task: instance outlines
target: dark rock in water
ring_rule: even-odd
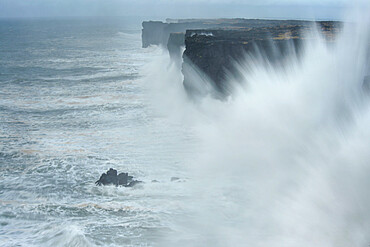
[[[132,187],[140,183],[142,183],[142,181],[134,180],[130,182],[124,187]]]
[[[365,76],[362,87],[363,87],[363,89],[366,93],[370,93],[370,75],[366,76]]]
[[[115,170],[111,168],[107,171],[106,175],[107,174],[109,176],[116,177],[117,175],[117,170]]]
[[[176,181],[177,181],[181,178],[175,177],[171,177],[171,182]]]
[[[132,187],[137,184],[142,182],[137,180],[133,180],[133,176],[129,176],[128,173],[121,173],[117,175],[117,170],[110,168],[107,172],[102,174],[99,180],[94,183],[99,186],[104,185],[112,185],[128,187]]]

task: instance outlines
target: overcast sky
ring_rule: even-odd
[[[255,18],[259,17],[272,18],[325,18],[323,19],[339,18],[342,12],[345,11],[347,5],[355,1],[366,2],[370,0],[0,0],[0,17],[57,17],[80,16],[130,16],[153,17],[189,18],[192,17],[232,17]]]

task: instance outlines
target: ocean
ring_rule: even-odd
[[[4,19],[0,20],[0,246],[137,246],[288,247],[329,247],[368,246],[370,242],[370,151],[370,94],[364,82],[370,71],[368,16],[345,25],[342,32],[335,37],[335,42],[328,42],[317,32],[312,32],[304,39],[299,57],[294,53],[275,66],[261,53],[240,62],[237,67],[241,76],[236,83],[231,77],[228,82],[232,87],[232,95],[221,100],[206,94],[200,99],[189,98],[183,87],[183,78],[179,64],[170,61],[168,53],[159,47],[141,48],[141,20],[137,18]],[[96,186],[95,181],[110,168],[128,173],[143,182],[133,187]],[[192,82],[200,87],[211,90],[205,77],[194,75],[202,80]]]
[[[178,138],[186,140],[192,136],[181,125],[170,123],[150,106],[143,77],[143,66],[160,53],[157,48],[141,49],[141,21],[124,18],[78,18],[73,19],[23,19],[0,20],[0,246],[150,246],[159,239],[169,226],[165,221],[178,207],[177,202],[184,196],[179,183],[171,182],[171,177],[184,177],[183,171],[178,168],[183,166],[185,153],[191,149],[178,143]],[[122,172],[127,172],[146,184],[137,188],[96,187],[95,183],[110,167]]]

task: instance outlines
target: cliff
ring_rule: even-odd
[[[144,49],[150,45],[160,45],[166,48],[171,33],[184,33],[189,29],[233,29],[237,28],[260,27],[264,26],[273,25],[277,22],[273,20],[237,19],[171,19],[167,19],[166,22],[158,21],[144,21],[142,24],[142,45]],[[306,23],[305,21],[297,21],[295,22]],[[284,22],[283,20],[278,22]]]
[[[182,54],[183,49],[185,45],[185,33],[171,33],[168,40],[167,45],[167,49],[168,49],[171,60],[172,61],[181,62]]]
[[[305,32],[312,28],[315,23],[299,21],[264,21],[252,20],[248,28],[234,28],[210,30],[187,30],[185,36],[185,41],[186,49],[183,55],[183,63],[182,70],[184,77],[184,87],[193,94],[200,93],[198,86],[193,83],[194,79],[194,71],[198,73],[199,78],[205,78],[212,83],[212,85],[220,95],[228,95],[230,91],[229,85],[224,82],[230,74],[235,80],[239,78],[238,72],[235,68],[235,62],[239,62],[244,59],[246,54],[255,55],[263,54],[264,59],[271,63],[275,63],[279,62],[291,52],[300,55],[300,49]],[[340,25],[338,22],[319,22],[318,24],[328,40],[332,40]],[[295,48],[292,51],[291,47]]]
[[[188,29],[202,29],[216,26],[212,25],[206,22],[198,21],[189,21],[187,22],[185,21],[177,23],[169,22],[171,23],[166,23],[159,21],[144,21],[142,24],[143,27],[142,32],[142,47],[145,48],[151,45],[160,45],[166,48],[171,33],[184,33]]]
[[[142,33],[142,47],[145,48],[152,44],[156,45],[167,44],[168,37],[166,38],[167,34],[165,33],[165,29],[167,26],[167,24],[160,21],[150,21],[146,22],[143,22],[142,25],[143,26]]]
[[[289,52],[294,52],[299,55],[302,41],[304,37],[304,32],[318,25],[320,31],[326,36],[329,41],[334,39],[336,33],[340,27],[342,23],[328,21],[318,22],[294,20],[270,20],[248,19],[189,19],[181,20],[167,19],[166,22],[155,21],[143,22],[142,39],[143,48],[152,45],[160,45],[167,48],[172,61],[181,63],[183,57],[182,70],[184,77],[184,86],[188,92],[195,94],[200,91],[198,87],[200,83],[196,82],[203,79],[211,82],[211,85],[215,90],[222,97],[229,94],[231,86],[225,83],[227,77],[231,75],[237,81],[239,77],[238,72],[235,68],[235,63],[244,59],[246,54],[255,55],[263,54],[264,59],[271,63],[275,63],[281,61]],[[184,45],[186,49],[182,55]],[[191,78],[195,75],[198,78]],[[294,47],[293,51],[290,47]]]

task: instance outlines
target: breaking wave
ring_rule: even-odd
[[[188,246],[324,246],[368,246],[370,242],[370,179],[370,101],[364,82],[368,72],[369,44],[369,31],[363,19],[361,23],[353,23],[346,25],[334,44],[329,44],[319,35],[304,42],[304,49],[299,58],[293,53],[282,65],[276,66],[259,57],[248,57],[238,68],[243,78],[243,83],[228,82],[235,87],[232,95],[225,102],[207,96],[195,103],[187,98],[182,89],[182,78],[176,65],[160,68],[166,60],[163,56],[154,68],[156,72],[152,79],[156,95],[154,102],[170,116],[175,116],[194,130],[202,143],[197,160],[190,168],[192,176],[192,193],[184,204],[184,215],[176,218],[175,232],[166,243]],[[199,80],[192,83],[204,83]]]

